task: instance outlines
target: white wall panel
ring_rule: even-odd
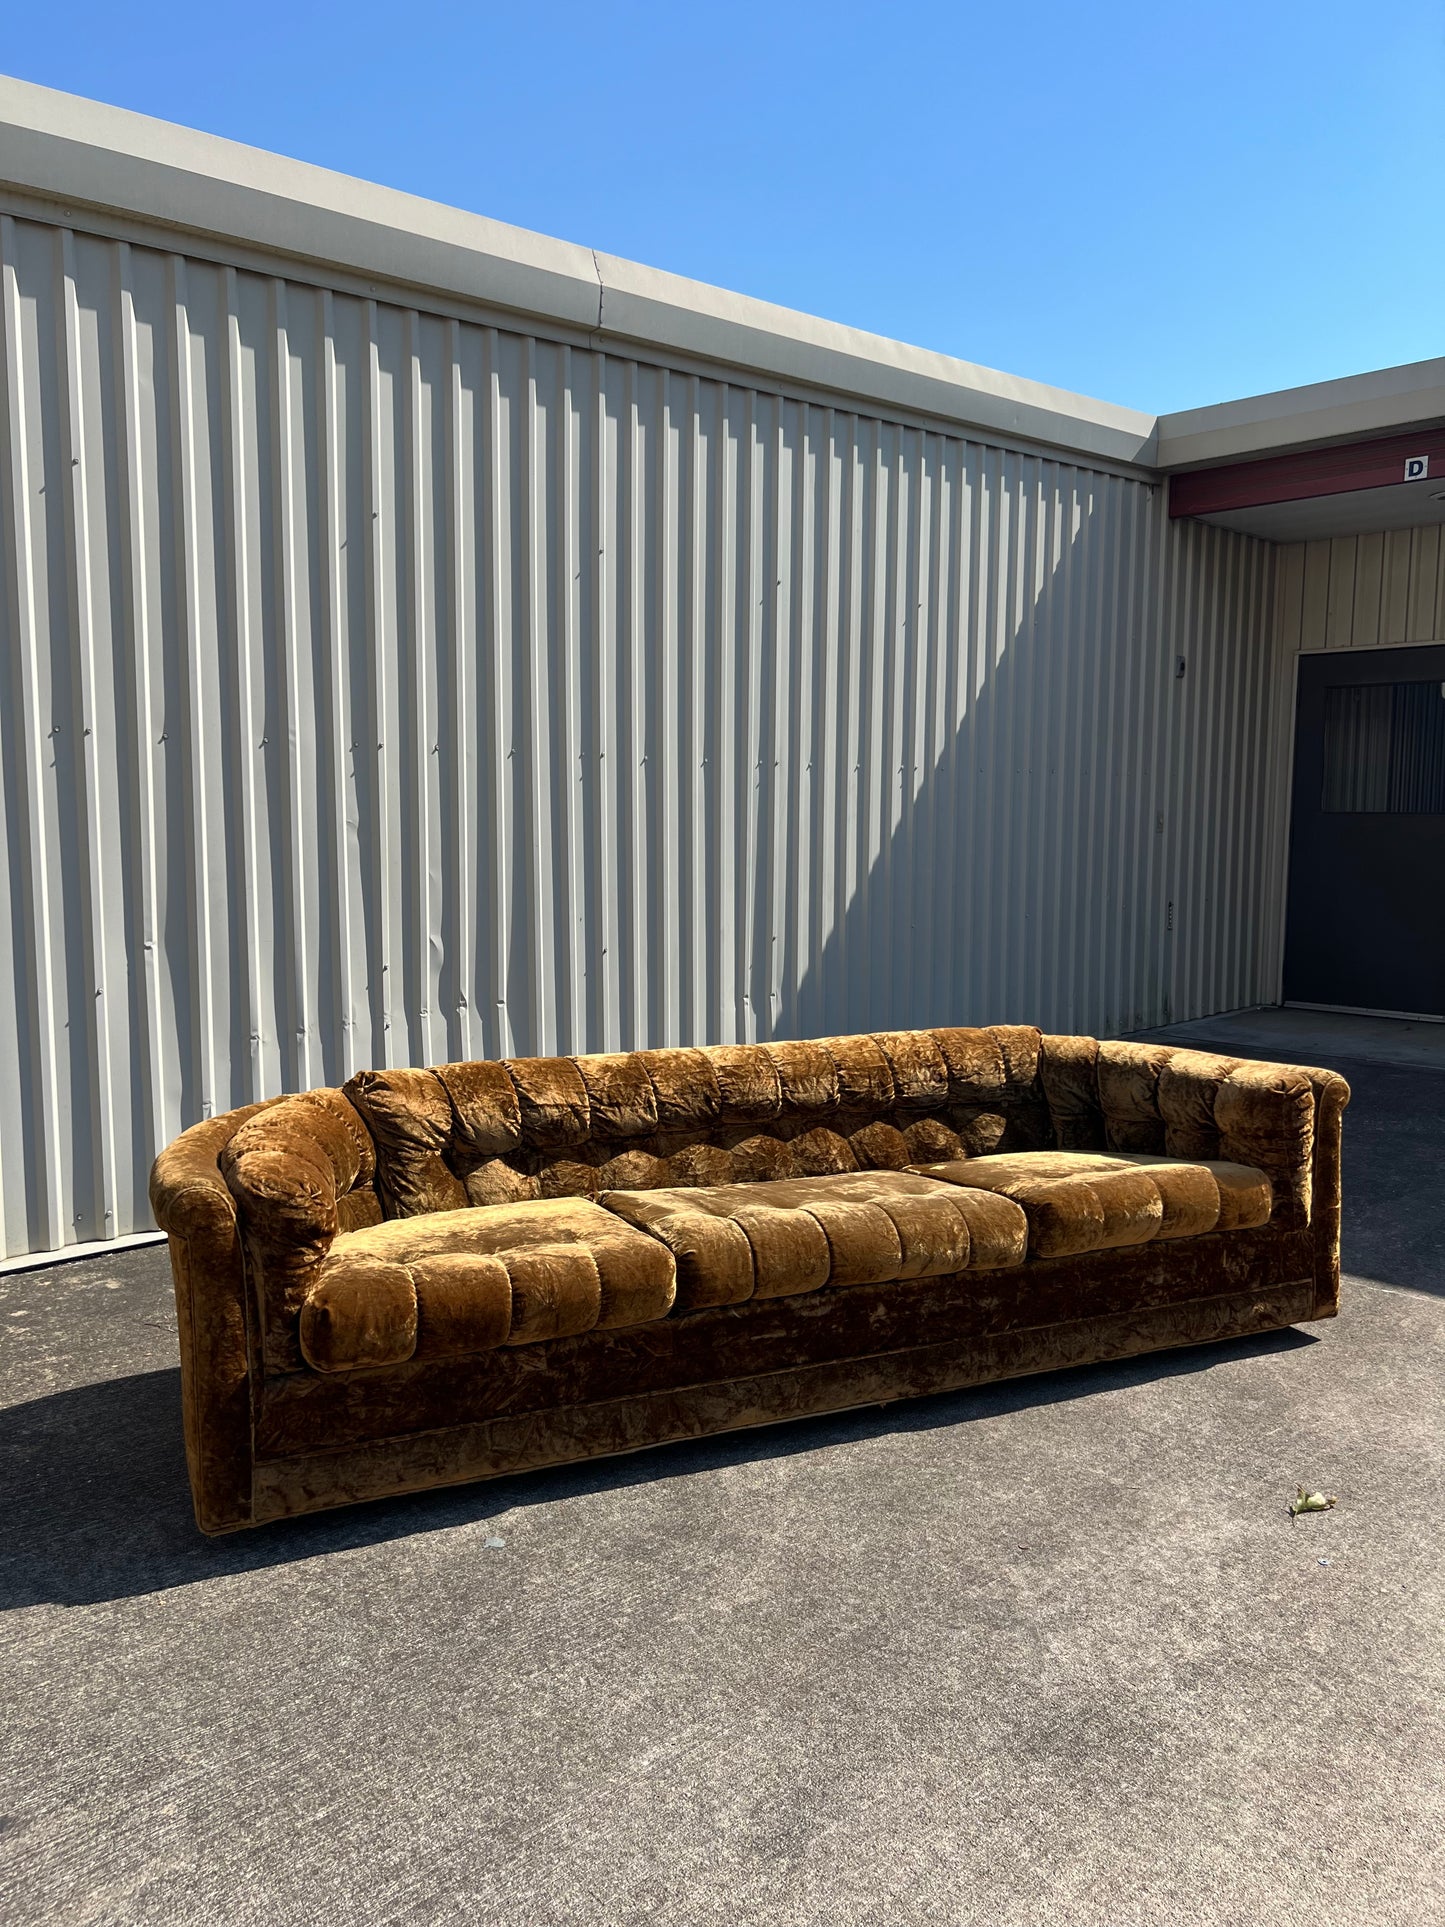
[[[1010,1019],[1110,1033],[1272,996],[1286,695],[1271,648],[1272,550],[1248,537],[1168,521],[1149,483],[752,386],[7,216],[0,223],[0,555],[4,696],[0,709],[0,1076],[3,1248],[14,1254],[147,1226],[145,1183],[153,1150],[194,1118],[373,1064]]]

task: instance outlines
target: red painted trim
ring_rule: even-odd
[[[1418,484],[1423,495],[1433,488],[1445,488],[1445,427],[1368,442],[1358,442],[1172,475],[1170,482],[1170,517],[1177,518],[1394,485],[1404,483],[1406,457],[1428,456],[1430,474]]]

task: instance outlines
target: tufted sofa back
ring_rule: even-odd
[[[1029,1027],[1000,1026],[853,1036],[820,1040],[447,1065],[433,1070],[363,1071],[344,1086],[376,1146],[376,1188],[387,1217],[541,1197],[596,1196],[609,1189],[707,1185],[876,1169],[983,1152],[1047,1147],[1055,1141],[1040,1075],[1040,1033]]]
[[[312,1091],[233,1114],[216,1163],[239,1209],[242,1240],[257,1282],[267,1369],[299,1369],[296,1318],[334,1236],[391,1218],[536,1197],[596,1196],[607,1190],[706,1185],[907,1166],[970,1155],[1033,1149],[1108,1150],[1227,1160],[1263,1168],[1275,1188],[1274,1228],[1286,1231],[1310,1224],[1317,1098],[1342,1106],[1348,1090],[1335,1074],[1150,1045],[1039,1033],[1028,1026],[884,1033],[820,1040],[359,1072],[344,1088]],[[1326,1192],[1337,1197],[1338,1171],[1327,1175]]]
[[[375,1207],[387,1218],[537,1197],[596,1196],[607,1190],[723,1184],[905,1166],[968,1155],[1046,1148],[1140,1152],[1249,1162],[1267,1171],[1276,1186],[1278,1223],[1309,1221],[1314,1099],[1311,1073],[1153,1045],[1048,1035],[1022,1025],[869,1034],[820,1040],[471,1063],[359,1073],[343,1088],[375,1144]]]

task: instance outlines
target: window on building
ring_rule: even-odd
[[[1333,813],[1445,814],[1445,682],[1419,682],[1334,686],[1326,690],[1322,811]]]

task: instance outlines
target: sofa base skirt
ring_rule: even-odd
[[[290,1456],[261,1459],[254,1465],[251,1520],[252,1525],[327,1508],[621,1454],[700,1437],[946,1392],[994,1381],[1282,1329],[1319,1316],[1315,1278],[1308,1277],[1233,1293],[774,1371],[747,1377],[485,1420]]]

